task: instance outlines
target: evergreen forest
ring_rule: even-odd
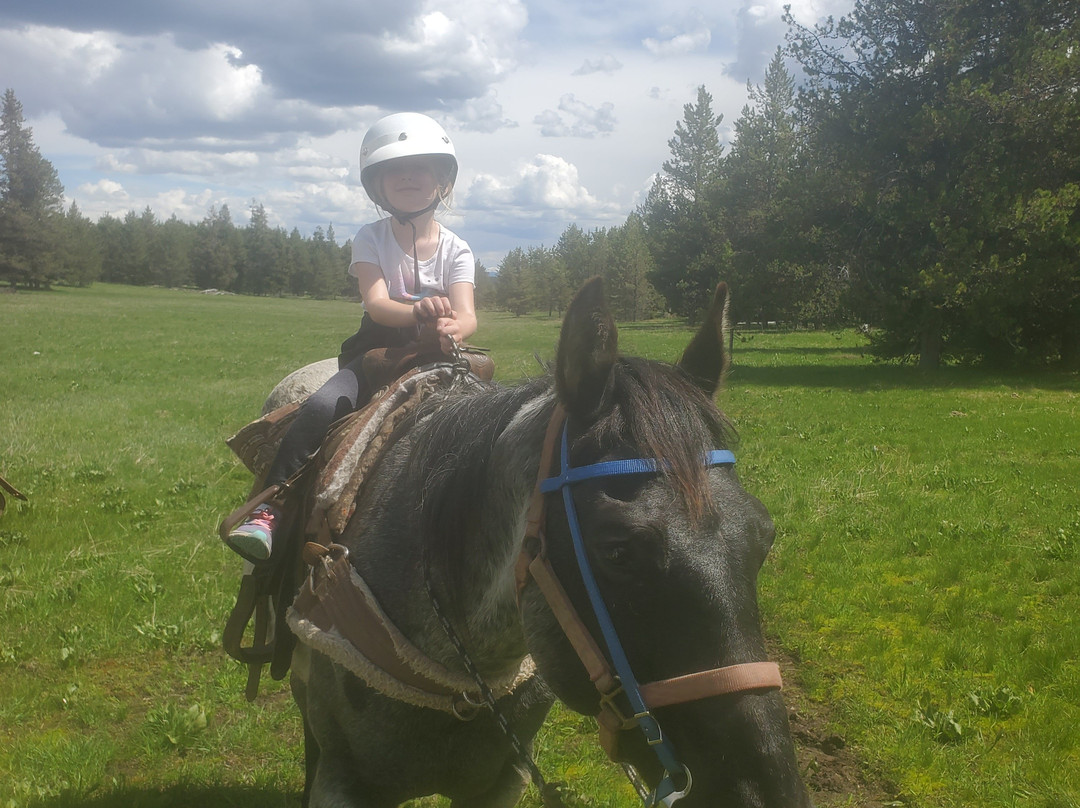
[[[1080,367],[1080,4],[1063,0],[858,0],[849,14],[805,28],[788,15],[786,44],[778,48],[760,85],[747,85],[747,101],[726,145],[705,83],[685,106],[648,196],[619,226],[589,230],[569,222],[556,244],[512,249],[492,273],[478,267],[477,305],[517,313],[559,313],[584,278],[604,276],[617,317],[629,321],[672,315],[695,321],[721,279],[733,287],[733,320],[810,328],[857,326],[869,334],[875,354],[932,368],[947,360],[996,366]],[[0,122],[0,283],[31,288],[106,282],[220,289],[245,294],[331,297],[356,293],[348,276],[349,245],[339,245],[331,225],[309,237],[270,226],[263,206],[253,201],[249,225],[237,227],[227,207],[212,208],[201,222],[160,221],[151,209],[92,222],[73,204],[65,209],[58,174],[36,147],[13,89],[6,90]]]

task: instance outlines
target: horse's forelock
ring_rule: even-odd
[[[692,519],[698,520],[713,508],[706,479],[707,470],[702,461],[703,455],[713,448],[730,448],[734,438],[734,430],[708,397],[680,369],[665,364],[632,357],[621,357],[614,366],[610,397],[601,416],[582,437],[597,447],[629,445],[643,457],[663,459],[665,472],[684,503]]]

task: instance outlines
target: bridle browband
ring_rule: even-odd
[[[720,695],[776,690],[783,687],[778,664],[770,661],[749,662],[711,669],[640,685],[633,673],[589,564],[570,487],[581,481],[601,477],[657,472],[665,461],[650,458],[608,461],[579,467],[570,467],[565,409],[557,402],[546,431],[538,475],[529,509],[524,541],[517,567],[518,595],[531,578],[535,581],[599,693],[600,710],[597,716],[602,744],[610,758],[616,761],[619,733],[639,729],[666,772],[653,793],[639,790],[647,806],[672,805],[691,791],[691,772],[678,760],[672,743],[664,736],[652,709]],[[580,573],[611,660],[611,665],[580,617],[548,561],[546,549],[544,494],[561,491]],[[704,459],[706,466],[735,464],[734,454],[725,450],[713,450]],[[557,440],[560,445],[559,475],[549,478]],[[629,703],[629,714],[619,703]]]

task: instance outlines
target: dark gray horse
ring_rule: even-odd
[[[567,464],[580,468],[615,459],[660,459],[647,469],[595,477],[574,484],[570,502],[553,492],[543,499],[543,548],[535,536],[524,543],[532,555],[540,554],[565,591],[590,636],[620,679],[646,683],[708,671],[697,678],[713,681],[716,670],[766,660],[756,600],[756,576],[774,538],[773,525],[763,505],[742,488],[729,461],[701,462],[713,450],[729,448],[732,433],[712,401],[726,363],[723,342],[726,290],[721,286],[708,319],[677,366],[617,355],[615,330],[598,282],[590,282],[570,305],[563,325],[553,376],[510,388],[462,389],[429,399],[383,458],[340,542],[387,615],[413,644],[446,669],[465,676],[460,646],[486,680],[510,680],[530,653],[538,672],[498,695],[497,711],[527,747],[555,699],[588,716],[601,712],[601,695],[533,575],[523,575],[518,561],[537,478],[557,473],[558,462],[541,469],[546,433],[557,405],[566,412]],[[387,697],[326,655],[300,643],[294,656],[292,689],[304,717],[307,772],[305,805],[391,807],[423,794],[442,793],[457,808],[494,808],[516,804],[527,785],[528,770],[487,706],[465,721],[448,712]],[[733,693],[710,689],[692,701],[638,711],[631,694],[618,690],[604,701],[621,702],[629,726],[656,719],[643,731],[619,732],[617,757],[635,766],[651,790],[670,781],[664,804],[801,808],[811,803],[799,777],[784,704],[771,682],[750,681]],[[657,725],[676,766],[655,755],[647,738]],[[588,572],[576,560],[571,522],[579,526]],[[588,590],[594,582],[605,615],[597,615]],[[634,676],[620,669],[611,654],[623,655]],[[619,650],[611,650],[607,630],[617,633]]]

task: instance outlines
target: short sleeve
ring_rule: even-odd
[[[367,263],[380,266],[380,260],[376,244],[374,228],[368,225],[360,228],[352,242],[352,255],[348,273],[353,276],[357,276],[354,266],[358,263]]]
[[[475,286],[475,268],[476,262],[474,254],[468,244],[460,238],[456,238],[455,249],[447,277],[447,288],[456,283],[464,282]]]

